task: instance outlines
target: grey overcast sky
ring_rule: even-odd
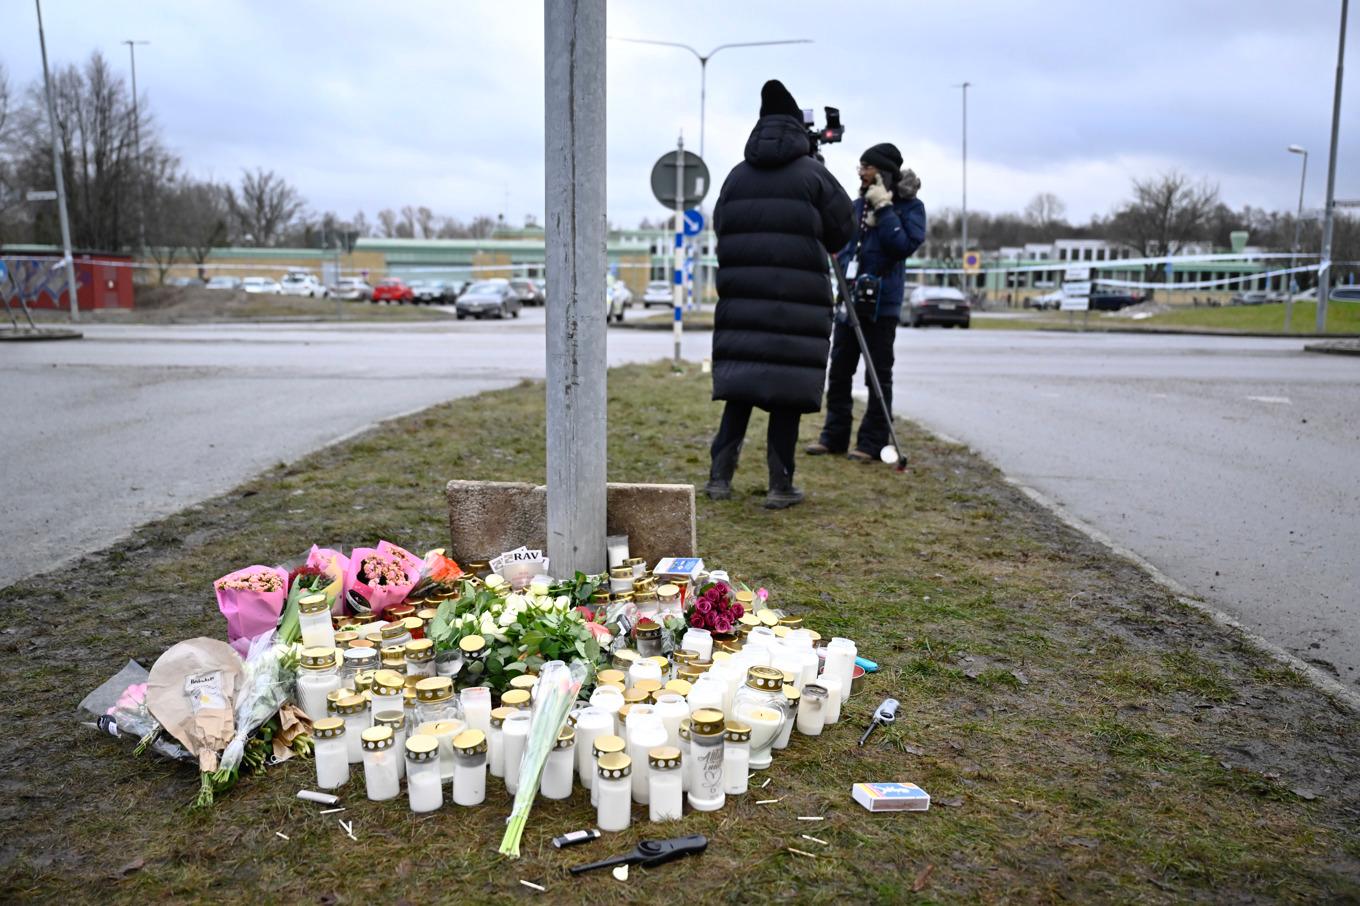
[[[973,0],[855,3],[613,0],[609,5],[609,34],[686,42],[704,50],[729,42],[811,37],[811,45],[726,50],[709,63],[706,156],[716,182],[739,160],[765,78],[780,77],[804,107],[841,107],[846,142],[827,151],[827,165],[849,186],[860,151],[878,141],[894,141],[923,180],[922,198],[933,209],[960,204],[960,81],[975,83],[969,94],[969,202],[972,209],[1019,210],[1037,192],[1055,192],[1076,220],[1108,211],[1128,194],[1129,179],[1174,167],[1218,184],[1227,204],[1292,209],[1297,200],[1299,159],[1284,150],[1292,142],[1310,149],[1306,207],[1322,205],[1341,0],[1028,0]],[[314,210],[342,214],[418,203],[460,217],[503,212],[512,223],[543,210],[543,47],[541,3],[415,0],[306,2],[296,0],[45,0],[44,13],[51,61],[80,62],[97,47],[126,73],[128,37],[152,42],[138,49],[138,80],[168,143],[197,175],[234,180],[243,167],[272,167],[298,186]],[[700,65],[684,50],[608,42],[608,196],[611,221],[626,226],[662,213],[647,189],[650,166],[683,132],[688,147],[698,150]],[[27,0],[5,0],[0,50],[15,83],[41,78],[34,9]],[[1360,88],[1352,74],[1344,92],[1337,197],[1360,198]],[[1358,8],[1349,28],[1353,74],[1360,66]]]

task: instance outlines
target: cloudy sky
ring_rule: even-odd
[[[709,63],[706,157],[717,181],[738,161],[767,77],[782,78],[803,106],[839,105],[847,128],[845,144],[828,150],[827,165],[848,185],[860,151],[877,141],[894,141],[923,180],[922,198],[932,207],[958,206],[961,186],[959,82],[969,80],[969,208],[1018,211],[1037,192],[1055,192],[1076,220],[1107,211],[1126,196],[1130,179],[1174,167],[1218,184],[1228,204],[1294,208],[1300,159],[1284,150],[1292,142],[1310,149],[1306,207],[1323,203],[1340,0],[1137,0],[1078,0],[861,3],[612,0],[608,33],[690,43],[702,52],[729,42],[810,38],[812,45],[724,50]],[[244,166],[272,167],[297,185],[314,209],[342,214],[422,203],[447,216],[504,212],[513,223],[543,209],[543,44],[541,3],[432,0],[285,2],[274,0],[45,0],[49,55],[55,64],[79,61],[98,48],[126,70],[128,37],[152,42],[138,49],[138,81],[171,147],[200,175],[233,180]],[[608,189],[611,221],[628,225],[662,213],[647,189],[650,167],[682,130],[688,147],[698,150],[700,65],[684,50],[608,42]],[[11,0],[0,45],[12,79],[22,85],[41,74],[33,8]],[[1344,99],[1336,195],[1360,198],[1360,87],[1352,74]],[[1359,10],[1349,28],[1353,73],[1360,67]]]

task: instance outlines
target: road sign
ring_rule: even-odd
[[[1337,199],[1332,203],[1337,207],[1360,207],[1360,199]]]
[[[683,162],[684,197],[682,206],[686,208],[696,208],[706,196],[710,183],[709,169],[699,156],[685,150]],[[677,151],[671,151],[658,160],[652,170],[650,180],[654,197],[666,208],[676,208],[676,170],[680,160]]]
[[[0,260],[0,280],[4,280],[7,276],[7,268],[3,260]]]
[[[1091,269],[1088,267],[1069,267],[1065,269],[1064,278],[1067,281],[1075,281],[1077,282],[1090,280]]]
[[[683,225],[684,235],[690,237],[698,235],[703,229],[705,220],[702,212],[696,209],[689,209],[684,212],[684,221]]]
[[[966,271],[973,272],[979,270],[981,263],[981,257],[979,252],[966,252],[963,257],[963,266]]]
[[[1089,280],[1065,281],[1062,286],[1062,299],[1060,303],[1060,310],[1067,311],[1089,311],[1089,297],[1092,285]],[[1068,271],[1086,272],[1089,276],[1089,268],[1072,268]]]
[[[29,190],[26,196],[28,202],[52,201],[57,199],[57,192],[54,190]]]

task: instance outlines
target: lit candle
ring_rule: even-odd
[[[772,762],[771,748],[779,733],[784,719],[783,713],[770,708],[753,708],[739,709],[736,716],[742,722],[751,727],[750,744],[750,767],[755,770],[761,770],[769,767]]]
[[[826,704],[824,710],[824,725],[829,726],[838,722],[841,708],[841,680],[837,677],[823,672],[816,683],[826,689],[827,693]]]
[[[459,696],[463,711],[463,716],[468,728],[482,731],[484,738],[490,731],[491,697],[490,688],[483,686],[464,688]]]
[[[455,761],[452,743],[455,736],[465,728],[465,724],[458,720],[448,720],[423,723],[417,729],[416,734],[433,736],[437,740],[441,780],[450,782],[453,778]]]

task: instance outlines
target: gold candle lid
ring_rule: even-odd
[[[730,720],[725,722],[725,737],[727,742],[749,742],[752,729],[749,725],[736,721]]]
[[[428,677],[420,680],[415,686],[417,698],[420,702],[440,702],[450,700],[453,695],[453,685],[451,677]]]
[[[503,693],[501,697],[501,706],[519,710],[524,710],[528,708],[530,703],[531,695],[529,691],[525,689],[516,688],[510,689]]]
[[[373,714],[373,726],[386,726],[393,729],[394,733],[404,727],[405,723],[405,715],[403,710],[386,710]]]
[[[337,717],[327,717],[314,722],[312,726],[312,734],[319,739],[335,738],[343,735],[345,731],[344,719]]]
[[[757,611],[756,615],[762,625],[773,627],[778,624],[779,620],[778,616],[771,609],[762,609]]]
[[[797,703],[801,697],[801,691],[794,685],[787,683],[783,686],[783,692],[786,699],[792,703]]]
[[[662,688],[662,682],[658,679],[645,678],[637,681],[634,685],[633,690],[644,693],[644,696],[650,696]],[[627,695],[625,699],[627,702]]]
[[[668,770],[680,768],[681,754],[678,748],[670,746],[664,746],[651,749],[648,753],[649,766],[656,770]]]
[[[336,666],[337,654],[336,649],[327,647],[313,647],[303,649],[301,657],[301,667],[305,669],[318,670],[331,669]]]
[[[573,728],[569,726],[564,726],[560,732],[555,743],[555,748],[562,749],[574,747],[575,743],[575,732]]]
[[[362,748],[367,751],[379,751],[391,748],[395,741],[393,731],[389,726],[372,726],[362,731],[361,736]]]
[[[691,733],[696,735],[707,736],[721,735],[725,728],[724,716],[722,711],[715,709],[700,709],[693,712],[691,716]]]
[[[628,755],[621,752],[612,752],[602,755],[597,759],[599,776],[603,779],[620,779],[631,775],[631,760]]]
[[[406,629],[401,622],[394,622],[382,627],[380,634],[381,639],[388,641],[395,639],[406,633]]]
[[[374,674],[372,688],[375,694],[385,696],[396,696],[401,694],[405,686],[405,676],[393,670],[379,670]]]
[[[391,647],[382,649],[380,658],[383,666],[388,668],[399,669],[404,669],[406,660],[405,650],[404,645],[400,647]]]
[[[663,688],[668,691],[674,692],[686,697],[688,696],[693,687],[691,683],[682,679],[675,679],[666,683]]]
[[[745,685],[751,688],[763,691],[780,691],[784,683],[784,675],[782,671],[775,668],[764,666],[756,666],[749,668]]]
[[[463,636],[459,643],[459,647],[465,655],[476,657],[486,648],[486,641],[481,635],[473,635]]]
[[[493,728],[502,727],[505,719],[516,711],[516,709],[504,706],[501,706],[490,711],[490,724]]]
[[[421,734],[414,734],[405,741],[406,756],[408,760],[419,763],[436,761],[438,757],[437,747],[439,742],[432,736]]]
[[[637,685],[625,691],[623,696],[626,704],[643,703],[651,692],[641,689]]]
[[[390,607],[385,611],[385,615],[394,622],[403,620],[415,614],[415,606],[408,604],[401,604]]]
[[[298,606],[301,613],[311,614],[324,612],[329,609],[327,601],[326,595],[322,593],[313,593],[302,597],[298,599]]]
[[[605,734],[595,737],[592,744],[593,754],[597,757],[607,754],[623,752],[626,747],[626,742],[622,737],[611,734]]]
[[[664,674],[670,670],[670,661],[665,655],[656,655],[646,659],[658,666]]]
[[[419,663],[427,661],[434,657],[433,639],[421,638],[407,643],[405,647],[405,655],[408,662]]]
[[[337,648],[343,649],[349,647],[352,643],[358,639],[358,633],[353,630],[342,630],[335,632],[334,636]]]
[[[611,579],[630,579],[634,577],[634,572],[631,566],[620,566],[609,569],[609,575]]]
[[[511,688],[516,689],[530,690],[537,684],[537,677],[529,674],[524,674],[513,677],[510,681]]]
[[[453,739],[452,744],[455,749],[465,754],[479,754],[487,751],[487,741],[484,733],[478,729],[470,729],[462,732]]]
[[[755,598],[754,593],[745,589],[736,591],[734,597],[736,602],[743,605],[746,611],[750,611]]]
[[[679,588],[674,584],[669,582],[659,586],[656,590],[656,594],[660,598],[669,599],[679,596]]]
[[[626,675],[624,671],[613,668],[601,670],[597,673],[597,683],[601,685],[615,683],[622,683],[626,681]]]

